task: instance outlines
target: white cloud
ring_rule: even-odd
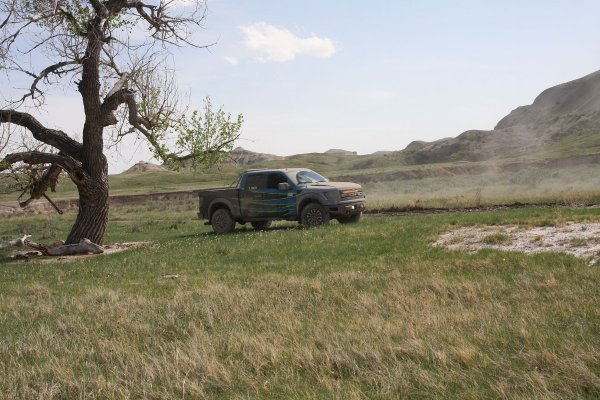
[[[225,61],[229,63],[230,65],[234,65],[234,66],[239,64],[239,60],[237,58],[229,56],[225,56],[227,57],[224,57]]]
[[[320,58],[326,58],[332,56],[336,51],[335,45],[331,39],[327,38],[321,38],[313,35],[309,37],[303,38],[296,36],[286,29],[276,27],[263,21],[250,25],[240,27],[245,36],[244,43],[247,48],[262,54],[255,59],[262,62],[271,61],[283,62],[292,60],[299,55],[308,55]]]

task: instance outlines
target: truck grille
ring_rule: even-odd
[[[345,189],[347,190],[342,190],[340,194],[342,199],[364,198],[364,192],[360,189]]]

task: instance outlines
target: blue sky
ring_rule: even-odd
[[[285,155],[342,148],[363,154],[381,150],[400,150],[413,140],[432,140],[457,135],[467,129],[492,129],[497,121],[517,106],[528,104],[545,88],[586,75],[600,69],[600,2],[592,1],[365,1],[209,0],[205,28],[196,37],[204,43],[217,42],[208,50],[181,50],[174,53],[177,77],[182,87],[190,91],[193,106],[200,107],[206,94],[233,114],[243,113],[246,120],[239,145],[251,150]],[[121,148],[125,160],[111,157],[111,172],[115,172],[140,159],[151,160],[141,144],[135,153],[131,147]],[[73,122],[64,120],[62,127],[68,129]],[[65,93],[65,102],[70,103],[69,93]],[[74,93],[73,108],[79,98]]]

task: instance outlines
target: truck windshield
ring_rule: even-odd
[[[309,170],[304,170],[306,171],[301,171],[297,173],[296,178],[299,184],[308,183],[327,182],[328,180],[324,177],[313,171]]]

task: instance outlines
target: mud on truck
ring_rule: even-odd
[[[198,217],[211,225],[215,233],[219,234],[234,231],[236,223],[243,224],[250,223],[254,229],[261,230],[269,228],[273,220],[297,221],[307,227],[314,227],[328,223],[332,217],[342,223],[354,223],[359,221],[366,206],[365,196],[361,186],[355,183],[345,182],[332,182],[312,170],[297,168],[285,169],[251,170],[245,172],[229,187],[202,190],[198,193],[199,199],[199,208]]]

